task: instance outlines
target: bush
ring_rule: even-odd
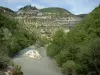
[[[96,8],[86,17],[85,17],[83,21],[78,24],[72,29],[68,33],[64,33],[60,30],[54,34],[55,35],[51,38],[53,39],[47,49],[47,55],[51,57],[54,57],[59,65],[62,66],[62,71],[65,72],[66,72],[66,70],[70,69],[75,68],[78,75],[100,75],[100,16],[97,15],[100,15],[100,6]],[[69,61],[70,60],[72,61]]]
[[[70,74],[74,74],[73,73],[76,68],[76,65],[74,61],[68,60],[67,62],[62,65],[62,70],[61,68],[62,72]]]
[[[7,56],[1,55],[0,53],[0,69],[5,69],[7,67],[7,63],[10,63],[10,58]]]

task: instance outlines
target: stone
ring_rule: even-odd
[[[27,51],[24,55],[34,59],[40,59],[41,57],[38,51],[34,50],[31,50]]]

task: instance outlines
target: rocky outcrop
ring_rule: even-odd
[[[28,51],[23,55],[26,56],[27,56],[33,59],[40,59],[41,57],[38,51],[34,50],[30,50]]]

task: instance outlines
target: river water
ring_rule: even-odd
[[[56,60],[51,59],[46,56],[46,52],[45,48],[41,47],[42,48],[35,48],[35,46],[30,46],[32,47],[29,47],[25,49],[20,52],[19,53],[19,54],[14,57],[13,60],[15,64],[20,65],[24,74],[25,75],[63,75],[60,70],[60,69],[57,65],[55,61]],[[41,59],[33,59],[23,55],[25,52],[29,51],[30,50],[37,50],[41,56]]]

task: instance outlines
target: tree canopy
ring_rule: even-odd
[[[66,33],[62,33],[62,31],[58,31],[53,35],[55,36],[51,39],[53,39],[51,43],[47,48],[47,55],[51,57],[54,57],[56,60],[58,64],[62,69],[63,72],[64,70],[64,73],[69,72],[67,71],[72,70],[71,72],[77,71],[75,72],[79,75],[99,75],[100,73],[100,69],[99,65],[100,67],[99,61],[100,63],[100,55],[99,57],[100,53],[99,51],[100,49],[99,50],[100,45],[99,47],[100,41],[100,15],[99,17],[100,13],[100,7],[96,7],[93,11],[82,20],[81,23],[77,24],[74,28],[69,31],[71,32]]]

